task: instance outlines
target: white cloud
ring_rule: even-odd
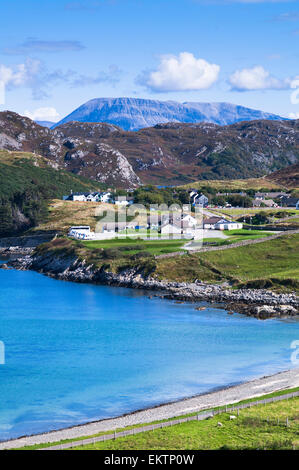
[[[39,99],[45,96],[44,86],[45,87],[47,83],[45,80],[41,80],[41,77],[45,78],[45,72],[42,63],[38,60],[28,58],[24,63],[23,63],[8,67],[7,65],[0,64],[0,82],[7,90],[11,90],[17,87],[24,87],[31,88],[34,99]]]
[[[12,90],[18,87],[23,87],[31,89],[33,98],[39,100],[48,97],[52,87],[61,83],[65,86],[74,87],[78,87],[94,85],[105,82],[115,85],[119,81],[122,71],[115,65],[111,65],[107,72],[103,71],[99,71],[97,75],[93,76],[80,75],[76,71],[72,70],[63,71],[59,69],[51,71],[47,69],[44,63],[38,60],[28,58],[24,63],[11,66],[0,64],[0,85],[1,89]]]
[[[7,67],[4,65],[0,65],[0,82],[4,85],[6,86],[10,81],[12,78],[13,72],[11,68]]]
[[[290,80],[289,78],[281,80],[273,76],[266,70],[261,66],[256,66],[252,68],[246,68],[239,70],[237,70],[230,76],[229,81],[232,89],[238,91],[251,91],[255,90],[278,89],[285,89],[290,88]]]
[[[39,74],[41,67],[40,61],[31,59],[27,59],[24,63],[16,65],[15,67],[8,67],[4,65],[0,65],[0,81],[6,85],[19,86],[25,85],[29,83]]]
[[[56,122],[59,118],[60,116],[59,114],[54,107],[43,107],[36,109],[32,112],[27,110],[23,114],[33,120],[44,121],[52,121]]]
[[[220,66],[215,64],[212,64],[203,59],[199,58],[198,59],[191,53],[183,52],[176,56],[165,55],[161,57],[161,60],[157,70],[148,73],[144,72],[142,76],[138,78],[139,83],[146,86],[152,90],[157,92],[186,91],[206,89],[210,87],[218,78]]]

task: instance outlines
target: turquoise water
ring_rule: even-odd
[[[54,280],[36,273],[0,270],[0,339],[6,346],[6,364],[0,366],[0,440],[65,427],[84,422],[118,415],[142,408],[200,393],[218,387],[291,368],[290,355],[290,342],[299,338],[299,323],[294,320],[287,321],[269,320],[265,322],[236,314],[232,316],[220,309],[209,307],[204,311],[195,311],[196,305],[182,304],[155,298],[150,299],[140,291],[70,283]]]

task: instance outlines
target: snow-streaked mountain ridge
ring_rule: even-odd
[[[174,122],[190,123],[207,122],[222,125],[227,125],[242,121],[249,121],[261,119],[276,120],[284,120],[280,116],[234,104],[221,102],[217,103],[193,102],[187,102],[181,103],[173,101],[163,101],[135,98],[97,98],[89,101],[82,105],[53,126],[53,129],[59,125],[73,121],[86,122],[103,122],[113,124],[119,126],[123,129],[133,131],[163,123]]]

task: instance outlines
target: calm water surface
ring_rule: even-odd
[[[195,311],[195,305],[180,304],[155,298],[151,299],[136,290],[77,284],[54,280],[33,272],[0,270],[0,339],[6,346],[6,364],[0,366],[0,440],[45,431],[112,416],[207,391],[217,387],[292,368],[290,360],[290,342],[299,337],[299,323],[295,320],[283,321],[275,320],[261,321],[236,314],[232,316],[220,309],[209,307],[204,311]]]

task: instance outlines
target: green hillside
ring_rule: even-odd
[[[62,170],[57,170],[53,167],[53,163],[42,157],[31,153],[0,151],[0,236],[5,236],[21,232],[36,225],[47,217],[47,200],[51,198],[60,198],[71,191],[86,191],[101,189],[101,184]]]
[[[59,198],[73,190],[74,191],[83,191],[96,190],[104,186],[99,183],[71,173],[66,171],[54,169],[45,158],[29,153],[20,152],[16,153],[11,153],[7,151],[0,151],[0,199],[10,198],[17,192],[22,192],[27,189],[40,190],[45,197],[54,198]]]

